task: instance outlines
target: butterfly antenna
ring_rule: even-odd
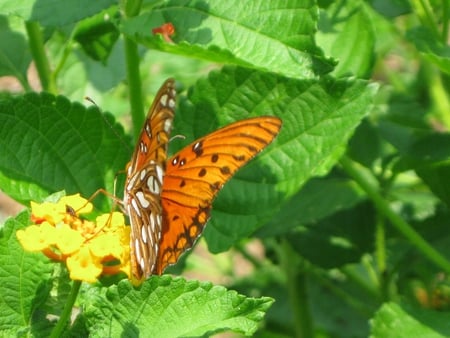
[[[88,101],[94,105],[96,107],[97,107],[99,114],[103,120],[109,127],[112,131],[117,137],[124,146],[128,148],[131,153],[132,149],[128,143],[124,141],[123,137],[116,131],[114,127],[111,123],[106,117],[102,110],[101,109],[96,103],[93,99],[88,96],[85,96],[84,99]]]
[[[169,142],[171,142],[176,139],[181,139],[183,140],[187,138],[183,135],[180,134],[172,136],[169,140]]]

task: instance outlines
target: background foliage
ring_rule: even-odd
[[[25,205],[61,190],[88,196],[101,187],[113,192],[114,176],[126,167],[134,142],[154,93],[167,77],[176,77],[180,93],[173,134],[186,136],[171,141],[170,152],[221,126],[250,116],[275,115],[283,119],[283,128],[274,143],[234,177],[219,194],[203,236],[212,255],[205,252],[204,243],[172,270],[193,280],[166,276],[150,278],[139,290],[124,282],[103,281],[103,285],[83,286],[78,299],[80,314],[66,331],[67,335],[136,336],[150,326],[158,336],[201,336],[226,331],[264,337],[371,337],[449,336],[449,285],[450,125],[448,28],[450,5],[448,1],[316,1],[310,0],[256,1],[86,1],[25,0],[20,2],[0,0],[0,76],[15,78],[22,88],[16,92],[5,90],[0,99],[0,190]],[[71,288],[66,275],[42,256],[23,253],[15,238],[15,230],[29,224],[28,210],[3,225],[0,240],[0,331],[4,334],[40,336],[49,334],[55,325],[48,315],[59,315]],[[171,43],[151,30],[169,21],[176,27]],[[98,210],[110,210],[109,199],[96,199]],[[94,99],[96,106],[82,100],[86,95]],[[117,196],[122,196],[121,180],[119,176]],[[224,287],[194,280],[212,280]]]

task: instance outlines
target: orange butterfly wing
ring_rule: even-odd
[[[127,166],[127,175],[125,185],[123,203],[130,219],[131,227],[130,243],[131,255],[131,271],[134,278],[140,280],[153,272],[156,265],[163,224],[162,216],[161,197],[163,179],[167,157],[167,149],[174,113],[176,92],[173,79],[169,79],[163,85],[157,94],[150,109],[130,162]]]
[[[161,202],[163,213],[162,217],[163,229],[155,269],[156,274],[161,274],[167,265],[174,264],[182,253],[192,247],[210,217],[210,211],[213,200],[222,187],[233,175],[240,168],[250,161],[255,155],[266,147],[277,135],[281,127],[281,119],[274,117],[258,117],[244,120],[231,124],[208,135],[199,139],[183,149],[168,160],[163,185]]]

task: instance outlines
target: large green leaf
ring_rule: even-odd
[[[265,237],[279,235],[288,234],[296,228],[308,224],[313,224],[340,211],[350,208],[367,198],[364,193],[352,180],[334,177],[322,178],[312,179],[305,184],[300,191],[296,194],[286,203],[282,207],[276,215],[266,224],[255,232],[257,236]]]
[[[255,332],[264,314],[273,302],[271,298],[266,297],[258,298],[249,298],[219,286],[215,286],[208,282],[188,281],[181,278],[172,279],[168,276],[151,278],[142,284],[139,289],[135,289],[128,281],[123,281],[107,290],[107,299],[100,297],[89,297],[84,313],[92,337],[119,336],[180,337],[192,337],[209,336],[216,333],[227,331],[232,331],[250,335]]]
[[[2,10],[3,14],[18,16],[27,21],[37,21],[43,26],[59,27],[76,22],[82,19],[93,15],[104,9],[116,4],[116,1],[110,0],[101,0],[97,1],[83,0],[70,0],[61,2],[57,0],[22,0],[18,1],[12,0],[2,0]]]
[[[448,74],[450,73],[450,47],[446,44],[437,39],[431,32],[424,27],[418,27],[408,32],[407,36],[416,46],[420,53],[429,61],[435,65],[440,68],[440,70]]]
[[[0,101],[0,188],[9,195],[19,201],[39,200],[55,191],[66,190],[68,194],[78,192],[88,197],[98,189],[107,187],[111,192],[113,179],[117,172],[123,169],[129,156],[128,141],[123,138],[123,131],[117,126],[113,126],[113,122],[106,122],[106,117],[102,116],[96,107],[86,108],[77,103],[71,103],[63,97],[43,93],[39,94],[32,93]]]
[[[336,59],[338,63],[333,71],[333,75],[338,77],[354,75],[363,78],[368,78],[372,70],[372,65],[374,58],[375,33],[369,13],[370,11],[366,6],[364,2],[336,1],[324,11],[321,11],[319,30],[317,37],[317,42],[324,50],[326,54]]]
[[[0,76],[12,75],[19,79],[22,83],[26,81],[28,67],[31,61],[31,57],[27,42],[24,36],[18,32],[10,29],[9,23],[6,17],[0,14]]]
[[[429,134],[414,138],[414,140],[404,153],[402,158],[396,165],[396,170],[414,169],[416,172],[435,194],[445,203],[450,207],[450,188],[447,184],[443,184],[450,175],[450,135],[443,133],[429,133]]]
[[[416,337],[439,338],[448,337],[450,334],[450,324],[448,318],[448,313],[416,307],[407,304],[403,305],[392,303],[386,303],[379,310],[371,322],[371,337],[376,338],[399,338]]]
[[[23,334],[33,332],[37,335],[43,336],[48,335],[48,331],[51,327],[50,323],[43,312],[42,307],[46,301],[51,288],[50,277],[53,270],[53,265],[42,253],[28,253],[23,250],[16,237],[16,231],[24,227],[30,223],[30,217],[29,212],[25,211],[14,219],[9,219],[0,230],[0,277],[1,281],[0,286],[0,336],[8,337],[18,335],[20,331]]]
[[[314,43],[314,34],[316,30],[318,10],[313,0],[290,0],[282,2],[275,2],[262,0],[252,1],[195,1],[173,0],[149,12],[123,22],[122,31],[128,36],[150,47],[173,53],[210,60],[216,62],[229,63],[277,73],[296,78],[308,78],[331,71],[334,62],[323,57],[322,53]],[[152,29],[168,22],[175,26],[174,44],[163,42],[162,38],[153,34]]]
[[[356,80],[293,80],[271,74],[231,67],[210,74],[209,78],[198,82],[189,94],[187,102],[182,102],[175,121],[176,127],[174,133],[184,135],[185,141],[176,140],[171,144],[172,148],[181,143],[185,144],[230,122],[252,116],[273,115],[280,117],[283,121],[281,132],[275,141],[253,161],[236,175],[219,195],[214,205],[211,221],[204,232],[211,251],[217,252],[225,250],[237,241],[249,235],[278,212],[280,205],[298,191],[303,183],[310,177],[326,173],[338,160],[349,137],[369,109],[374,89],[365,82]]]

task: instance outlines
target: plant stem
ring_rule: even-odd
[[[29,45],[32,56],[35,63],[38,74],[40,79],[41,85],[43,90],[56,94],[56,87],[54,83],[51,78],[51,74],[49,62],[45,52],[44,42],[40,25],[36,22],[27,21],[25,24],[29,40]]]
[[[433,117],[438,120],[438,122],[444,125],[446,130],[450,130],[450,102],[447,91],[443,82],[442,78],[442,74],[433,66],[427,63],[423,64],[424,69],[424,73],[427,80],[429,94],[432,100],[433,104]]]
[[[353,178],[362,188],[373,202],[381,214],[390,221],[392,225],[420,251],[428,259],[446,272],[450,274],[450,264],[444,256],[443,256],[437,251],[416,232],[413,228],[391,209],[389,205],[367,179],[360,169],[348,158],[345,156],[341,159],[340,163],[349,176]]]
[[[307,295],[306,275],[301,262],[298,256],[287,241],[283,239],[279,254],[282,268],[286,274],[287,282],[287,290],[292,309],[294,322],[295,337],[301,338],[314,337],[313,328],[311,315],[309,311],[309,307]]]
[[[411,3],[413,9],[421,21],[423,25],[429,29],[435,36],[436,39],[440,40],[441,36],[438,31],[437,26],[435,19],[435,16],[432,11],[432,7],[430,3],[426,0],[412,0]]]
[[[73,281],[71,290],[66,303],[56,326],[53,329],[50,338],[56,338],[61,337],[62,333],[66,327],[68,321],[69,321],[72,311],[73,306],[75,302],[81,285],[81,281]]]
[[[135,139],[139,138],[140,131],[144,122],[144,111],[142,89],[139,68],[140,60],[138,52],[138,47],[136,43],[126,36],[124,36],[124,40],[126,64],[129,93],[130,106]],[[126,17],[132,17],[138,15],[141,7],[142,1],[140,0],[128,0],[124,2],[124,9]]]
[[[449,13],[450,7],[449,9],[449,4],[448,0],[443,0],[442,3],[442,13],[443,11],[442,20],[442,41],[445,43],[447,41],[448,37],[449,15]]]
[[[382,216],[377,214],[376,225],[375,241],[376,261],[376,265],[379,273],[381,274],[386,271],[386,259],[385,228],[385,224]]]
[[[139,57],[136,43],[128,38],[124,36],[126,63],[130,105],[135,139],[139,137],[140,131],[144,122],[144,114],[143,97],[141,89],[142,87],[139,70]]]

